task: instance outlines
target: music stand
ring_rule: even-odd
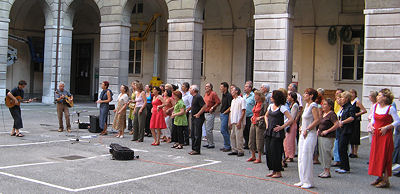
[[[77,128],[77,132],[76,139],[71,139],[71,141],[79,142],[80,141],[79,137],[80,139],[79,132],[80,116],[81,113],[88,112],[87,110],[84,110],[80,111],[76,111],[73,113],[71,114],[74,115],[76,114],[77,116],[77,121],[73,123],[77,123],[78,127]],[[89,144],[89,141],[88,142]]]

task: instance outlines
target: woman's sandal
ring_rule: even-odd
[[[273,174],[275,175],[271,176],[271,178],[281,178],[282,176],[277,174]]]
[[[181,145],[176,146],[178,147],[174,147],[177,149],[182,149],[184,147]]]
[[[257,159],[253,161],[254,164],[261,163],[261,160],[259,159]]]
[[[176,143],[172,146],[171,147],[171,148],[175,148],[180,144]]]
[[[15,135],[17,136],[15,137],[23,137],[25,136],[21,133],[19,133]]]
[[[9,135],[13,136],[16,136],[16,132],[12,133]]]
[[[271,173],[266,175],[266,177],[271,177],[275,175],[275,173],[273,172]]]

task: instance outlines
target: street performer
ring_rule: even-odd
[[[28,103],[32,102],[32,99],[19,101],[17,98],[22,99],[24,98],[24,92],[23,90],[27,84],[26,81],[22,80],[18,82],[18,86],[7,93],[7,97],[11,98],[14,101],[15,105],[9,109],[10,112],[14,121],[13,128],[11,134],[11,136],[21,137],[25,136],[19,131],[22,127],[23,129],[23,124],[21,114],[21,109],[19,103],[19,102]]]
[[[66,120],[67,132],[71,132],[71,126],[70,121],[69,108],[67,104],[67,100],[71,101],[73,100],[73,96],[67,91],[64,88],[65,84],[62,82],[59,83],[59,88],[56,92],[55,97],[56,97],[57,109],[57,113],[59,124],[59,128],[58,132],[62,132],[64,130],[63,121],[63,112]]]

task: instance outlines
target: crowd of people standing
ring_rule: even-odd
[[[203,147],[211,150],[216,147],[214,140],[214,123],[218,111],[221,123],[220,130],[224,141],[220,151],[225,152],[232,156],[243,157],[246,149],[250,149],[251,155],[246,162],[262,163],[262,157],[265,153],[267,168],[271,171],[265,176],[273,178],[281,178],[283,169],[287,166],[287,162],[294,162],[297,153],[299,180],[295,185],[304,188],[310,188],[314,186],[313,175],[313,165],[322,163],[322,169],[319,178],[331,178],[330,167],[336,166],[335,172],[342,174],[351,172],[349,158],[358,158],[358,148],[360,144],[361,116],[367,112],[357,95],[357,90],[345,91],[341,89],[336,90],[335,99],[324,98],[324,89],[307,88],[302,95],[298,93],[296,84],[290,84],[287,89],[281,88],[271,91],[269,84],[262,84],[259,90],[255,89],[251,81],[246,82],[242,93],[240,87],[224,82],[220,84],[221,99],[213,89],[212,83],[205,84],[204,96],[200,96],[200,88],[196,85],[190,86],[187,82],[177,85],[167,84],[159,86],[144,85],[138,81],[134,81],[130,89],[126,85],[121,85],[115,110],[115,115],[112,127],[118,131],[116,137],[123,138],[126,127],[126,111],[129,110],[128,123],[128,129],[133,136],[132,141],[142,142],[145,136],[154,138],[151,146],[159,146],[161,141],[172,144],[171,148],[180,149],[190,144],[189,139],[191,139],[191,155],[197,155],[201,153],[201,143],[204,135],[207,142]],[[383,89],[378,92],[373,90],[369,97],[372,107],[368,117],[369,121],[368,130],[371,135],[371,145],[368,174],[379,177],[371,185],[381,188],[390,187],[389,178],[392,174],[392,162],[400,163],[400,132],[398,128],[400,121],[394,102],[394,97],[389,89]],[[106,80],[102,85],[103,90],[97,102],[100,106],[100,126],[103,131],[100,135],[107,135],[107,124],[108,108],[113,96],[112,91],[108,89],[109,84]],[[395,141],[393,141],[393,135],[396,130]],[[351,146],[351,154],[347,152]]]

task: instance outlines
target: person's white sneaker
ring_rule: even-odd
[[[304,184],[301,182],[297,182],[299,183],[295,183],[294,186],[300,187]]]
[[[308,189],[314,187],[310,184],[309,184],[306,183],[302,185],[301,188],[306,189]]]

